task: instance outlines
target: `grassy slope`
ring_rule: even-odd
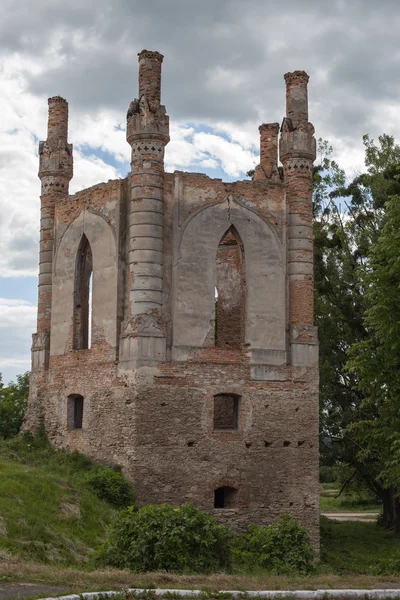
[[[85,475],[94,467],[90,461],[80,455],[54,452],[42,441],[24,442],[20,440],[12,440],[8,442],[0,442],[0,557],[4,558],[9,555],[16,555],[27,560],[56,563],[66,565],[80,565],[87,561],[89,552],[103,540],[107,524],[110,523],[115,513],[109,505],[95,497],[85,484]]]

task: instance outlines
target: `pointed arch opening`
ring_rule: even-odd
[[[83,234],[79,247],[77,255],[75,273],[74,300],[74,349],[80,350],[89,349],[91,345],[92,329],[92,286],[93,262],[91,246],[85,234]]]
[[[234,226],[230,226],[221,239],[219,243],[216,256],[215,331],[215,346],[230,348],[240,348],[245,340],[245,302],[246,294],[244,253],[243,246],[237,231]]]

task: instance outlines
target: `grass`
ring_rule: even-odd
[[[100,591],[125,589],[129,587],[144,588],[166,588],[199,589],[208,591],[229,590],[275,590],[356,588],[363,589],[386,588],[399,588],[399,578],[395,575],[375,575],[369,574],[324,572],[320,570],[315,574],[308,576],[290,575],[281,576],[268,573],[244,574],[183,575],[161,572],[156,573],[134,574],[127,571],[120,571],[113,569],[91,571],[73,568],[59,567],[24,561],[17,559],[1,563],[0,576],[0,585],[9,582],[22,582],[39,583],[63,587],[69,593],[79,593],[85,591]]]
[[[93,462],[81,455],[53,451],[44,440],[24,440],[18,439],[0,442],[0,562],[10,556],[18,556],[24,559],[63,565],[76,566],[87,562],[89,553],[103,540],[107,526],[114,519],[115,512],[107,503],[97,498],[85,483],[85,477],[90,470],[95,468]]]
[[[326,517],[321,517],[321,562],[320,569],[334,572],[338,574],[347,573],[369,575],[400,574],[400,537],[395,535],[393,531],[386,531],[375,523],[355,522],[341,522],[329,521]]]
[[[321,483],[320,506],[321,513],[348,512],[381,512],[382,505],[375,502],[369,498],[364,498],[354,494],[350,495],[342,495],[338,498],[336,497],[340,492],[336,483]]]

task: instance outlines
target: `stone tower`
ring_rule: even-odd
[[[237,526],[245,522],[270,523],[287,511],[308,527],[317,545],[319,513],[318,457],[318,345],[313,313],[312,166],[315,155],[314,127],[308,122],[307,75],[302,70],[286,74],[286,114],[281,127],[276,123],[260,125],[260,162],[252,179],[228,183],[196,173],[164,171],[164,151],[169,139],[169,120],[161,100],[161,54],[144,50],[139,55],[139,97],[130,103],[127,115],[127,140],[131,147],[131,171],[127,178],[99,184],[70,196],[67,188],[72,175],[72,146],[67,142],[68,110],[66,101],[58,97],[49,100],[48,138],[39,145],[42,200],[38,323],[32,349],[31,393],[25,428],[33,430],[43,423],[54,446],[79,450],[103,462],[119,464],[134,483],[139,504],[168,502],[174,504],[192,503],[213,513],[220,520]],[[278,137],[280,131],[279,153],[284,172],[278,168]]]

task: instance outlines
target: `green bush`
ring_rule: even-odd
[[[121,512],[105,543],[99,550],[95,559],[98,566],[109,566],[129,569],[135,572],[153,571],[162,570],[183,573],[207,573],[230,569],[230,553],[227,528],[216,523],[210,514],[204,513],[191,506],[175,507],[165,504],[157,506],[146,506],[138,510],[131,507]]]
[[[117,509],[122,509],[134,504],[135,498],[132,484],[119,472],[107,466],[100,466],[93,473],[89,473],[86,477],[87,483],[97,497],[104,500]]]
[[[252,570],[260,568],[280,574],[299,573],[308,573],[312,568],[315,556],[307,530],[298,524],[291,515],[284,515],[278,522],[269,526],[250,525],[245,532],[234,537],[231,544],[234,563],[247,570]]]

